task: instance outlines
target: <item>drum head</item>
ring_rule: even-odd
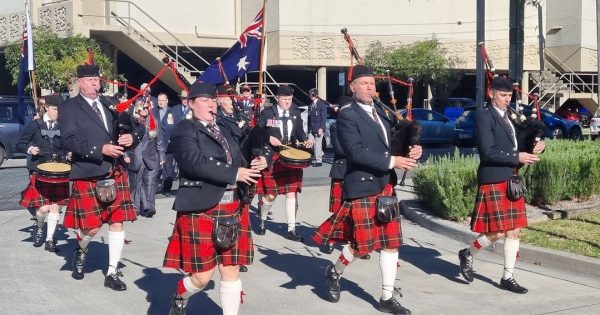
[[[42,163],[37,166],[37,169],[42,172],[49,174],[62,174],[69,173],[71,169],[71,165],[70,164],[55,162],[45,162],[47,163]]]
[[[287,148],[279,152],[280,155],[287,159],[292,161],[305,162],[310,161],[311,157],[310,153],[299,149],[291,148]]]

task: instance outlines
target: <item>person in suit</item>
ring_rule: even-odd
[[[241,96],[236,103],[236,105],[241,112],[251,121],[253,116],[254,118],[254,102],[250,86],[246,84],[243,84],[241,90],[242,94]]]
[[[309,107],[308,118],[308,136],[314,143],[314,159],[313,166],[316,167],[322,166],[322,159],[324,155],[322,141],[326,129],[327,111],[328,105],[319,97],[317,89],[314,88],[309,90],[309,95],[311,99],[311,103]]]
[[[327,298],[332,302],[338,302],[340,298],[340,281],[345,268],[357,258],[376,250],[380,250],[380,267],[382,279],[382,293],[377,307],[380,311],[395,314],[410,314],[409,310],[403,307],[394,297],[398,255],[398,249],[402,242],[401,222],[399,217],[393,217],[387,222],[380,220],[377,215],[377,202],[395,195],[394,187],[397,179],[394,169],[406,170],[415,168],[423,150],[419,145],[411,147],[408,157],[392,156],[390,146],[393,117],[373,102],[375,91],[375,79],[371,69],[360,64],[353,68],[353,76],[350,86],[355,102],[342,108],[337,118],[337,136],[347,161],[342,194],[343,202],[339,209],[317,229],[318,238],[327,241],[330,237],[341,238],[349,243],[343,248],[336,262],[327,268],[325,283],[327,290]]]
[[[239,274],[239,266],[251,264],[253,259],[253,247],[248,207],[241,204],[239,187],[243,184],[253,184],[260,175],[260,170],[267,167],[267,162],[264,156],[254,158],[248,163],[228,129],[213,118],[217,111],[216,98],[216,89],[214,85],[196,81],[190,88],[189,97],[193,118],[178,123],[172,132],[170,147],[180,168],[180,187],[177,193],[173,207],[177,214],[173,231],[165,255],[163,266],[168,268],[181,269],[187,274],[178,283],[172,299],[171,314],[184,314],[188,299],[207,285],[218,267],[221,276],[219,296],[224,315],[238,314],[242,291],[242,284]],[[213,233],[214,225],[227,220],[239,228],[238,237],[227,244],[221,243]]]
[[[272,169],[265,170],[262,177],[257,185],[257,194],[262,196],[262,202],[260,208],[260,224],[258,234],[262,235],[266,234],[266,218],[277,195],[286,194],[287,233],[285,237],[293,241],[301,242],[304,238],[295,232],[296,221],[297,193],[301,192],[303,172],[302,168],[291,168],[281,163],[275,155]],[[293,91],[290,87],[281,85],[277,91],[277,105],[266,108],[261,112],[258,121],[258,125],[263,128],[267,128],[270,136],[270,143],[274,152],[283,149],[282,145],[294,145],[298,142],[304,142],[306,147],[313,147],[313,142],[306,135],[303,129],[303,122],[298,109],[292,106]]]
[[[162,139],[170,139],[171,132],[180,117],[173,109],[168,107],[168,96],[164,93],[160,93],[157,98],[158,102],[158,106],[153,111],[155,118],[158,122],[159,131]],[[161,157],[160,166],[160,172],[157,173],[157,178],[160,178],[161,188],[161,193],[166,197],[171,197],[172,182],[176,176],[176,163],[171,153],[167,151]]]
[[[152,109],[150,103],[142,104],[141,100],[136,101],[135,112],[139,123],[145,126],[146,132],[138,145],[133,149],[128,151],[125,161],[127,165],[133,201],[136,208],[150,218],[156,214],[155,198],[156,190],[156,185],[155,178],[159,168],[159,158],[164,155],[164,147],[161,133],[157,132],[156,127],[151,114]]]
[[[61,138],[66,149],[72,152],[72,160],[70,176],[72,184],[72,195],[67,206],[63,223],[66,228],[79,230],[78,243],[74,256],[72,277],[78,281],[84,278],[87,255],[89,250],[88,244],[106,222],[109,226],[108,237],[109,265],[106,274],[104,285],[116,291],[126,290],[126,284],[120,279],[121,273],[118,266],[125,238],[123,222],[136,220],[136,211],[131,199],[126,171],[121,158],[126,148],[134,147],[141,140],[145,128],[141,125],[134,126],[131,122],[131,117],[125,113],[118,114],[109,108],[106,99],[97,93],[100,87],[99,68],[94,65],[79,65],[77,69],[79,95],[65,101],[59,108]],[[95,195],[99,184],[105,184],[109,187],[114,187],[115,199],[111,201],[107,198],[102,201]]]
[[[188,105],[188,93],[186,90],[182,90],[180,94],[180,99],[181,103],[173,106],[171,111],[173,114],[175,122],[175,124],[184,119],[191,119],[192,115],[192,114]]]
[[[35,222],[33,226],[33,246],[38,247],[44,244],[43,235],[44,222],[47,216],[47,230],[45,242],[45,250],[52,252],[58,251],[53,238],[59,219],[59,209],[61,205],[66,205],[69,198],[69,185],[68,181],[61,183],[49,183],[38,180],[37,171],[37,166],[41,163],[53,161],[58,162],[65,162],[68,155],[62,143],[58,122],[58,108],[63,100],[59,95],[50,95],[45,97],[45,102],[42,117],[30,122],[22,132],[16,146],[17,151],[32,156],[27,162],[27,167],[31,174],[29,184],[21,195],[20,206],[37,209],[35,213]]]
[[[478,187],[475,204],[471,219],[471,230],[480,234],[471,244],[470,248],[463,249],[459,252],[460,270],[463,277],[469,282],[473,282],[473,260],[481,251],[498,240],[504,238],[504,270],[500,283],[500,288],[523,295],[529,291],[517,283],[513,275],[517,254],[519,250],[519,237],[520,229],[527,226],[527,219],[524,196],[515,201],[508,199],[507,194],[507,184],[509,177],[516,173],[520,165],[532,165],[540,160],[539,155],[545,148],[545,143],[541,140],[534,145],[533,154],[525,152],[518,152],[518,146],[515,127],[509,118],[508,107],[512,96],[513,84],[511,79],[503,77],[495,77],[491,82],[490,97],[492,102],[483,109],[478,109],[476,113],[474,129],[475,140],[480,159],[477,175]]]

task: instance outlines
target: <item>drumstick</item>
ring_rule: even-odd
[[[281,144],[281,146],[289,149],[297,149],[283,144]]]

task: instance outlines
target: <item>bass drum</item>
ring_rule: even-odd
[[[306,168],[310,166],[311,157],[311,153],[307,152],[303,150],[292,148],[285,148],[279,152],[279,162],[284,165],[291,168]]]

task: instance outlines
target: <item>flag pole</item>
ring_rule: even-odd
[[[32,69],[29,69],[30,83],[32,91],[32,95],[34,102],[34,108],[37,109],[38,101],[39,97],[37,92],[37,81],[35,73],[35,67],[33,66]],[[25,11],[26,17],[27,21],[28,19],[29,25],[27,30],[28,34],[28,46],[33,47],[33,42],[34,38],[33,33],[33,28],[31,27],[32,21],[30,12],[30,8],[27,0],[25,2],[26,13]],[[28,58],[31,62],[28,61],[28,67],[33,65],[34,55],[33,57],[34,52],[33,49],[29,50],[27,46],[28,52]]]
[[[263,90],[263,67],[266,66],[262,63],[266,63],[266,60],[264,60],[264,48],[266,36],[266,4],[267,0],[263,0],[263,5],[262,12],[263,10],[262,29],[262,33],[260,47],[260,56],[259,67],[258,92],[258,96],[262,98]]]

